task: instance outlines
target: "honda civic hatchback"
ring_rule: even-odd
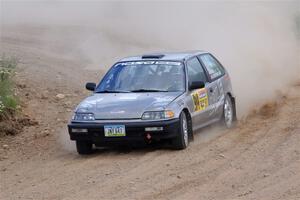
[[[193,134],[196,130],[219,121],[227,128],[232,127],[236,119],[235,97],[228,72],[212,54],[202,51],[192,51],[194,52],[149,54],[140,56],[129,57],[122,59],[113,65],[98,84],[88,82],[85,87],[93,93],[78,105],[68,126],[70,139],[76,141],[77,150],[79,154],[88,154],[92,152],[94,146],[101,147],[126,144],[135,142],[140,143],[150,143],[163,140],[169,142],[174,149],[185,149],[193,138]]]

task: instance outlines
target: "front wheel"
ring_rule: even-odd
[[[91,154],[93,149],[92,146],[93,148],[93,144],[91,142],[87,141],[76,141],[76,145],[77,151],[79,154],[83,154],[83,155],[87,154]]]
[[[174,149],[181,150],[185,149],[188,145],[189,141],[189,134],[188,123],[186,115],[183,111],[180,115],[180,129],[178,134],[176,138],[174,138],[172,144],[174,148]]]

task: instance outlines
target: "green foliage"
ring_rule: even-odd
[[[15,58],[8,58],[4,56],[3,55],[1,59],[0,57],[0,117],[9,111],[15,111],[17,107],[18,103],[17,99],[14,95],[14,84],[12,79],[15,74],[15,70],[17,65],[17,59]]]

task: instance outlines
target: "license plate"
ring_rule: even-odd
[[[104,128],[104,133],[105,137],[119,137],[126,136],[125,127],[124,125],[105,125]]]

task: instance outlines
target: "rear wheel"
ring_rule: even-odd
[[[234,111],[233,104],[231,99],[227,94],[226,96],[223,108],[223,115],[222,120],[224,125],[228,128],[229,128],[233,127],[234,123]]]
[[[76,145],[77,151],[79,154],[91,154],[93,149],[92,147],[93,145],[91,142],[87,141],[76,141]]]
[[[180,115],[180,130],[177,137],[174,139],[173,140],[172,144],[175,149],[180,150],[184,149],[188,146],[189,140],[189,134],[188,123],[186,115],[183,111]]]

